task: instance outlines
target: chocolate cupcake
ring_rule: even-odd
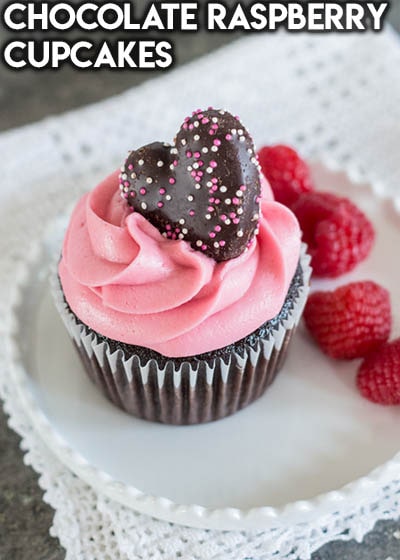
[[[195,112],[184,121],[172,145],[156,142],[131,152],[120,172],[115,172],[79,201],[72,215],[64,241],[60,263],[53,279],[53,291],[58,308],[90,377],[112,402],[129,413],[150,420],[174,424],[192,424],[217,420],[235,412],[258,398],[272,382],[283,363],[289,343],[301,315],[307,295],[310,272],[309,260],[301,246],[299,225],[290,210],[274,201],[267,182],[261,177],[252,139],[238,118],[225,111],[209,109]]]

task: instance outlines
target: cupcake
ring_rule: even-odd
[[[261,177],[252,139],[238,118],[225,111],[209,109],[186,118],[172,144],[155,142],[130,152],[120,172],[115,172],[81,198],[72,214],[63,243],[61,259],[53,278],[53,291],[57,306],[90,378],[113,403],[130,414],[149,420],[178,425],[208,422],[233,414],[261,396],[274,379],[282,364],[305,303],[310,273],[309,260],[301,244],[301,233],[296,219],[289,209],[274,201],[266,180]]]

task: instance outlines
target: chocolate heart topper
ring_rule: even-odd
[[[209,108],[205,111],[198,110],[185,119],[172,145],[166,143],[154,142],[131,152],[121,170],[120,179],[121,194],[132,208],[141,214],[159,230],[165,238],[186,240],[195,249],[203,252],[217,261],[224,261],[238,256],[244,252],[257,234],[260,214],[260,172],[252,139],[237,117],[226,111]]]

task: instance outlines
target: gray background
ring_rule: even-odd
[[[0,65],[0,131],[18,126],[99,100],[120,92],[155,76],[156,72],[127,71],[123,72],[78,72],[68,68],[55,72],[11,71]],[[63,560],[65,555],[57,540],[50,538],[49,533],[53,512],[42,500],[42,493],[38,486],[37,475],[23,464],[23,456],[19,448],[19,438],[7,428],[6,418],[0,407],[0,560]],[[328,544],[313,555],[313,560],[400,560],[400,521],[381,522],[366,536],[362,544],[337,542]],[[169,37],[175,42],[177,63],[182,64],[237,38],[240,34],[209,34],[200,32],[195,34],[174,34]],[[387,19],[400,33],[400,0],[394,0]],[[6,35],[3,29],[0,37],[2,43]],[[400,68],[393,68],[393,72],[399,72]],[[4,2],[0,0],[0,8]]]

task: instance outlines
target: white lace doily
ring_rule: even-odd
[[[0,204],[0,317],[0,345],[7,327],[7,314],[16,265],[24,258],[31,239],[39,236],[51,218],[108,172],[119,165],[128,149],[156,139],[171,139],[178,128],[183,116],[195,108],[211,105],[225,107],[240,115],[258,145],[280,141],[293,144],[306,156],[329,158],[351,169],[355,177],[373,182],[389,193],[400,193],[399,147],[400,143],[400,75],[394,70],[400,67],[400,44],[395,34],[388,30],[380,34],[320,35],[293,34],[257,35],[243,39],[219,51],[116,97],[84,109],[0,135],[1,171]],[[174,560],[181,558],[190,560],[297,559],[306,560],[314,550],[332,539],[361,539],[378,519],[398,517],[400,505],[400,479],[382,488],[374,501],[327,516],[313,525],[306,523],[288,529],[263,532],[217,532],[180,527],[135,513],[99,495],[70,472],[51,454],[32,429],[7,378],[4,347],[0,347],[0,389],[12,426],[21,436],[26,461],[40,474],[40,484],[45,491],[45,499],[56,511],[51,533],[59,538],[67,553],[67,560],[111,559],[116,560]]]

